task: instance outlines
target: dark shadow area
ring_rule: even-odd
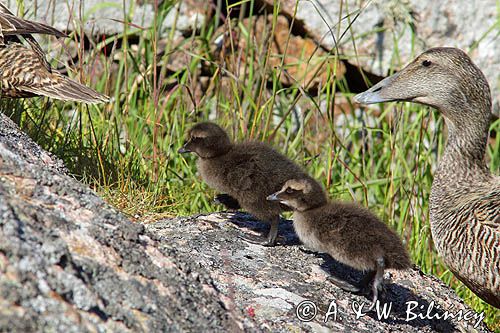
[[[229,211],[235,215],[229,216],[229,221],[240,227],[244,229],[249,229],[249,232],[252,232],[260,234],[267,234],[270,227],[268,223],[260,221],[251,215],[247,213],[238,211]],[[276,246],[285,246],[300,245],[301,243],[294,231],[292,221],[288,220],[282,218],[279,225],[278,237]]]
[[[344,75],[348,90],[353,93],[358,93],[362,92],[366,90],[383,79],[384,77],[366,71],[359,67],[352,64],[347,61],[343,61],[346,68],[346,71]]]

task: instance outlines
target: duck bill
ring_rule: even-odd
[[[186,145],[182,146],[182,147],[178,149],[178,153],[183,154],[192,152],[190,150],[186,148]]]
[[[366,91],[355,96],[354,97],[354,101],[361,104],[370,104],[386,102],[397,100],[394,97],[388,96],[386,92],[391,88],[396,80],[400,74],[400,72],[395,74],[384,79]]]
[[[279,192],[275,192],[277,193],[272,194],[268,196],[267,196],[266,200],[271,201],[280,201],[280,199],[278,197]]]
[[[287,207],[291,207],[288,204],[288,202],[279,198],[279,194],[283,193],[280,191],[266,197],[267,200],[273,202],[277,202],[281,205],[283,205]]]

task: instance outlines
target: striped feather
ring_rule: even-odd
[[[87,103],[100,103],[109,101],[108,97],[65,76],[57,72],[48,70],[37,52],[20,44],[15,43],[11,43],[3,47],[0,47],[0,64],[1,92],[2,97],[16,98],[21,97],[44,96],[61,100],[82,102]]]
[[[15,35],[36,34],[34,33],[53,35],[57,37],[67,37],[67,35],[60,31],[48,25],[31,21],[16,17],[7,7],[0,3],[0,33],[5,36],[10,35]]]
[[[482,299],[495,307],[500,308],[500,178],[492,175],[485,175],[485,181],[471,181],[464,179],[444,196],[442,183],[438,186],[433,185],[431,196],[431,228],[434,242],[438,251],[446,264],[457,278]],[[448,170],[462,169],[453,164]],[[438,174],[436,178],[438,182],[442,180],[442,175]],[[447,200],[442,202],[441,197]]]

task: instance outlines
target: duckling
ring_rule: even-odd
[[[307,246],[318,251],[325,252],[338,261],[359,270],[368,272],[360,282],[358,287],[352,286],[344,281],[332,280],[336,285],[348,291],[357,292],[372,283],[373,300],[368,312],[375,306],[383,281],[384,270],[387,268],[401,270],[409,268],[411,264],[409,257],[397,234],[389,228],[367,209],[353,203],[329,201],[322,187],[312,177],[306,176],[301,178],[289,179],[280,190],[266,198],[274,202],[278,201],[290,207],[293,211],[293,226],[300,240]]]
[[[108,97],[68,78],[53,70],[48,62],[42,49],[31,33],[39,33],[53,35],[57,37],[67,37],[65,34],[47,25],[18,18],[11,13],[4,5],[0,3],[0,91],[1,97],[15,98],[39,96],[45,96],[57,99],[75,101],[87,103],[99,103],[109,101]],[[26,47],[21,43],[20,36],[27,41],[31,48]]]
[[[437,250],[444,262],[457,278],[487,303],[500,309],[500,177],[493,175],[490,171],[485,160],[485,156],[492,105],[489,85],[482,72],[463,51],[455,48],[442,47],[430,49],[420,55],[399,72],[383,80],[365,92],[354,97],[357,102],[367,104],[394,101],[408,101],[430,106],[438,110],[445,119],[448,130],[448,141],[435,173],[430,196],[430,223],[432,236]]]
[[[292,177],[297,177],[305,175],[300,167],[265,143],[252,141],[248,141],[240,143],[232,143],[227,134],[220,126],[209,122],[205,122],[197,124],[188,131],[187,140],[183,147],[179,149],[179,153],[193,152],[198,156],[197,163],[198,170],[203,180],[210,186],[230,197],[242,208],[259,219],[270,223],[270,229],[267,236],[263,235],[257,237],[247,236],[243,238],[250,242],[270,247],[275,245],[278,232],[278,226],[282,210],[279,203],[267,201],[266,198],[269,194],[279,190],[286,180]]]

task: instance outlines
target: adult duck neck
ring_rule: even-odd
[[[454,119],[446,115],[458,114],[458,112],[448,111],[442,112],[445,117],[446,123],[448,127],[448,141],[446,145],[444,153],[438,164],[431,190],[431,212],[441,206],[445,205],[454,208],[461,197],[471,189],[491,177],[491,174],[485,160],[485,154],[487,143],[489,123],[491,114],[487,104],[483,106],[482,110],[475,106],[475,110],[460,110],[460,114],[469,115],[478,115],[474,117],[462,117],[458,119]]]

